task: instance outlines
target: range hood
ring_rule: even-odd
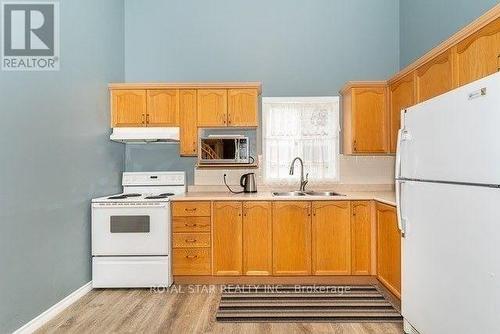
[[[179,127],[114,127],[112,133],[110,137],[111,140],[123,143],[137,143],[160,142],[179,142]]]

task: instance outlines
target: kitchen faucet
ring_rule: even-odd
[[[300,163],[301,167],[300,186],[299,191],[305,191],[305,187],[308,182],[308,172],[306,175],[304,180],[304,165],[303,161],[300,157],[296,157],[292,160],[289,171],[289,175],[293,175],[294,173],[294,166],[296,161],[298,160]]]

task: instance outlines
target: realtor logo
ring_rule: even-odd
[[[2,10],[1,14],[2,30],[2,70],[11,71],[50,71],[59,70],[59,3],[53,1],[49,2],[29,1],[5,1],[1,3]]]

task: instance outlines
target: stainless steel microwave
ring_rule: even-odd
[[[241,164],[250,162],[249,151],[249,142],[248,137],[237,135],[210,135],[206,137],[201,137],[199,140],[198,155],[198,162],[201,164]]]

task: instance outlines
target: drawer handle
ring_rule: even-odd
[[[185,242],[189,243],[193,243],[197,242],[197,239],[185,239]]]
[[[184,224],[186,228],[187,227],[197,227],[197,224]]]
[[[199,257],[196,255],[187,255],[186,258],[189,259],[195,259]]]
[[[185,208],[185,211],[190,212],[195,212],[197,208],[193,208],[191,209]]]

